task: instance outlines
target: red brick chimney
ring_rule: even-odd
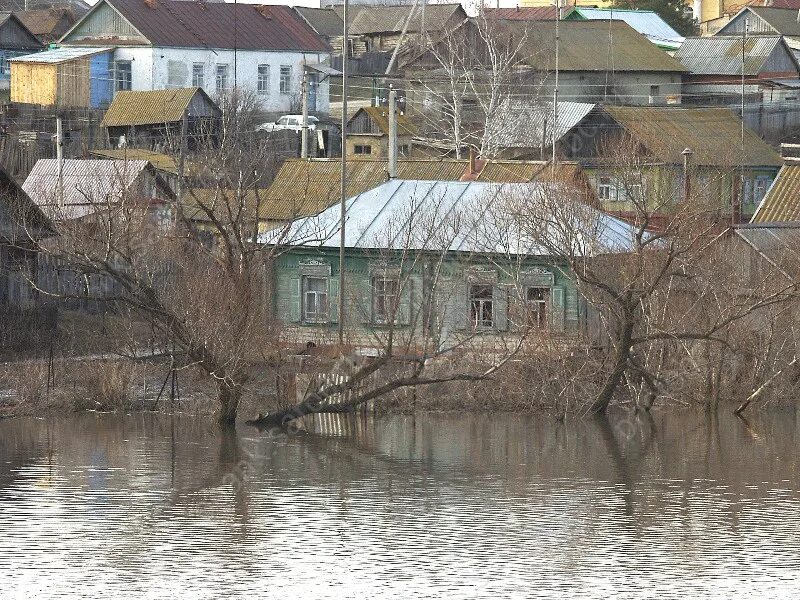
[[[152,9],[156,9],[157,7],[157,0],[144,0],[145,5],[149,8]]]

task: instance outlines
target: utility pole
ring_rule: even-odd
[[[57,192],[59,208],[64,209],[64,168],[63,145],[63,130],[62,117],[60,112],[58,112],[56,118],[56,150],[58,170]]]
[[[742,202],[744,200],[745,184],[745,66],[746,56],[745,51],[747,36],[749,32],[749,20],[745,16],[742,41],[741,70],[741,144],[740,193],[735,195],[733,199],[738,205],[732,207],[732,220],[737,223],[741,214]]]
[[[304,68],[302,87],[302,112],[301,143],[301,159],[308,159],[308,96],[309,88],[308,73]]]
[[[389,136],[388,159],[388,174],[390,179],[396,178],[397,174],[398,145],[397,134],[397,111],[396,92],[390,83],[389,98]]]
[[[686,204],[690,199],[691,190],[690,173],[690,161],[693,151],[687,147],[682,151],[683,161],[683,200]]]
[[[345,278],[345,231],[347,188],[346,180],[347,170],[346,156],[347,152],[347,134],[346,127],[347,123],[348,67],[349,42],[348,35],[348,10],[349,0],[344,0],[342,17],[343,21],[343,45],[342,68],[342,107],[341,130],[341,170],[340,177],[341,181],[340,210],[340,238],[339,261],[338,336],[339,345],[343,346],[344,336]]]
[[[179,152],[177,170],[178,179],[176,189],[176,198],[179,209],[180,209],[182,197],[185,168],[185,158],[187,146],[188,112],[188,111],[183,114],[181,121]]]
[[[555,22],[555,75],[553,101],[552,147],[552,168],[555,169],[557,154],[556,148],[557,138],[559,82],[559,61],[560,39],[559,25],[561,8],[561,0],[556,0],[557,12]]]

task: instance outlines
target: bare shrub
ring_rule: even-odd
[[[118,411],[129,408],[132,400],[132,389],[135,377],[135,369],[128,361],[105,360],[81,364],[79,369],[82,376],[80,377],[81,385],[74,389],[73,406],[75,410]]]

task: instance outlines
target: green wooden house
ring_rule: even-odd
[[[273,308],[276,318],[290,329],[293,342],[334,342],[341,318],[350,343],[364,346],[385,343],[390,331],[395,340],[418,347],[434,340],[437,347],[456,345],[465,338],[503,336],[532,329],[558,334],[578,334],[586,322],[586,311],[566,262],[524,233],[505,208],[510,196],[534,206],[536,196],[547,194],[551,186],[542,183],[506,184],[479,182],[393,180],[348,199],[345,232],[344,315],[339,315],[340,281],[339,265],[340,209],[337,205],[314,217],[296,221],[279,239],[274,231],[261,241],[285,246],[273,270]],[[630,246],[630,226],[583,204],[580,210],[591,215],[594,233],[590,251],[620,251]]]

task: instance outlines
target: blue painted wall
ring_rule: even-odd
[[[107,52],[93,56],[90,60],[90,106],[93,108],[105,108],[111,103],[113,96],[113,87],[112,52]]]

